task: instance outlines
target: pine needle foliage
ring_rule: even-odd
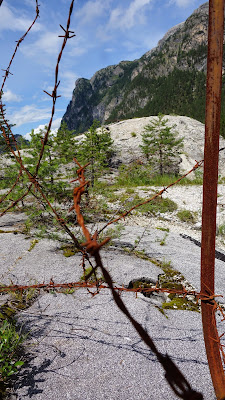
[[[113,141],[109,131],[103,128],[99,129],[101,124],[96,120],[95,120],[89,130],[85,134],[84,140],[80,144],[78,148],[77,159],[82,164],[90,163],[89,173],[90,175],[91,186],[93,187],[96,180],[102,173],[104,171],[109,167],[111,158],[114,152],[113,147]]]
[[[142,136],[142,144],[140,146],[149,163],[157,166],[158,171],[162,176],[165,172],[167,167],[174,163],[180,153],[183,146],[183,138],[177,138],[177,133],[172,131],[175,126],[167,126],[168,119],[165,119],[163,114],[158,114],[158,117],[145,126],[143,135]]]

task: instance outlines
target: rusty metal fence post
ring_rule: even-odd
[[[219,143],[220,123],[221,96],[222,76],[223,45],[224,23],[224,0],[209,0],[208,48],[207,75],[206,104],[205,142],[204,161],[203,200],[202,223],[201,273],[201,292],[206,295],[205,300],[201,301],[202,309],[202,320],[205,344],[209,367],[217,399],[221,400],[225,398],[225,379],[218,335],[216,326],[214,292],[215,252],[216,220],[217,196]]]

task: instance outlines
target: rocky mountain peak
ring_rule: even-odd
[[[206,2],[201,5],[195,10],[194,11],[192,14],[192,16],[196,14],[199,14],[204,15],[204,14],[208,16],[208,12],[209,2]]]
[[[183,27],[184,23],[185,22],[182,22],[178,24],[168,30],[161,40],[159,40],[157,47],[158,47],[158,51],[163,46],[167,39],[168,39],[172,36]]]
[[[159,113],[169,114],[173,113],[188,116],[204,122],[205,104],[205,85],[206,77],[207,51],[208,3],[204,3],[185,21],[171,28],[159,42],[155,48],[145,53],[140,59],[132,61],[122,61],[118,64],[109,66],[96,72],[90,80],[82,79],[77,80],[71,101],[63,118],[70,129],[74,129],[79,133],[87,130],[95,118],[103,124],[125,119],[155,115]]]

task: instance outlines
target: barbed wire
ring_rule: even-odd
[[[55,111],[55,105],[57,97],[57,91],[60,81],[58,81],[59,65],[68,39],[75,36],[70,34],[74,32],[69,30],[72,12],[73,10],[74,0],[71,1],[67,23],[66,30],[60,25],[65,33],[62,37],[64,38],[57,60],[55,71],[55,85],[51,95],[53,103],[50,121],[44,138],[42,141],[42,147],[40,151],[38,162],[37,162],[35,174],[33,174],[25,167],[15,138],[11,129],[11,127],[5,117],[5,111],[2,102],[2,95],[5,82],[10,73],[10,68],[14,59],[19,46],[36,22],[39,15],[39,6],[37,0],[36,1],[36,16],[24,35],[18,41],[15,49],[5,73],[0,93],[0,114],[9,133],[7,133],[3,125],[1,123],[0,127],[3,136],[10,150],[21,169],[26,173],[31,184],[24,194],[19,197],[0,214],[2,216],[16,205],[29,194],[32,184],[39,192],[51,209],[57,220],[61,226],[71,238],[75,246],[82,251],[78,240],[69,228],[64,219],[62,218],[49,201],[38,181],[37,176],[45,147],[48,141],[48,138],[52,123]],[[0,203],[6,198],[5,195],[0,199]],[[13,146],[15,146],[17,153],[16,153]],[[11,136],[12,142],[11,144],[10,138]],[[10,194],[13,189],[11,187]]]
[[[216,328],[216,319],[215,315],[216,311],[221,312],[223,322],[225,319],[225,315],[222,307],[215,299],[216,295],[214,293],[204,294],[200,292],[192,291],[187,291],[184,287],[180,290],[165,288],[161,288],[157,285],[151,288],[144,288],[142,287],[129,289],[124,287],[114,286],[112,279],[109,273],[103,265],[100,253],[101,248],[109,242],[109,236],[100,242],[98,240],[99,234],[109,225],[127,217],[132,211],[139,207],[152,201],[159,196],[161,196],[172,186],[176,184],[192,172],[203,165],[203,160],[197,161],[193,168],[184,175],[166,187],[150,198],[137,204],[117,217],[109,221],[102,229],[91,234],[85,224],[84,218],[81,212],[80,204],[82,196],[85,192],[85,189],[89,183],[85,177],[85,169],[88,165],[82,166],[75,158],[74,160],[78,166],[77,174],[79,186],[75,187],[73,191],[73,207],[76,213],[78,223],[81,228],[86,240],[85,242],[81,244],[69,228],[64,220],[51,204],[38,181],[38,174],[44,152],[45,147],[47,143],[55,112],[55,106],[58,96],[57,92],[60,83],[59,76],[59,66],[67,40],[75,36],[74,32],[70,30],[70,22],[74,4],[74,0],[71,1],[66,29],[60,25],[65,34],[59,37],[64,38],[57,60],[55,71],[55,78],[54,87],[52,93],[44,92],[52,98],[52,110],[50,120],[44,137],[42,140],[42,145],[34,174],[31,174],[29,170],[25,167],[15,138],[5,116],[5,112],[2,100],[3,89],[7,78],[12,74],[10,70],[15,56],[20,45],[39,17],[39,8],[38,1],[36,0],[36,16],[24,35],[18,41],[11,59],[8,66],[4,72],[3,82],[0,91],[0,114],[5,126],[1,125],[1,131],[7,145],[20,167],[17,178],[10,190],[0,200],[2,203],[17,185],[23,173],[27,174],[30,184],[24,193],[5,209],[0,215],[1,216],[14,207],[20,201],[27,196],[33,186],[48,205],[55,216],[58,222],[71,238],[75,247],[78,248],[82,255],[82,259],[81,263],[84,273],[85,282],[55,283],[52,278],[49,283],[41,283],[33,285],[18,285],[0,286],[0,293],[14,291],[18,291],[22,292],[29,289],[46,289],[71,288],[75,287],[80,288],[86,288],[93,296],[99,293],[103,289],[110,289],[113,297],[118,307],[127,317],[142,339],[155,355],[164,369],[166,379],[174,392],[178,397],[187,400],[199,400],[203,399],[203,395],[192,389],[189,383],[175,364],[168,355],[164,355],[158,350],[153,341],[147,332],[130,313],[119,294],[126,291],[138,293],[139,292],[145,293],[160,292],[174,293],[185,298],[189,294],[195,296],[196,301],[209,302],[213,307],[213,322]],[[218,341],[223,358],[225,360],[224,350],[220,340],[224,334],[218,335]],[[100,269],[106,284],[97,279],[97,269]],[[91,271],[87,273],[85,265],[86,260],[91,267]],[[93,274],[95,278],[95,282],[87,282]],[[96,262],[94,266],[91,260],[92,256]],[[96,288],[93,293],[91,289]]]
[[[193,168],[175,181],[171,183],[166,187],[165,187],[153,196],[152,197],[133,206],[128,210],[123,213],[118,217],[113,219],[110,219],[104,226],[104,227],[99,230],[98,233],[99,234],[107,227],[113,223],[115,223],[122,219],[126,219],[124,218],[129,215],[132,211],[141,206],[147,204],[152,201],[156,199],[157,197],[162,196],[164,192],[165,192],[171,187],[175,185],[191,173],[200,167],[202,167],[204,160],[198,161],[194,160],[196,161],[196,163]]]
[[[111,239],[107,238],[100,243],[97,240],[98,234],[97,230],[92,236],[85,225],[83,216],[80,210],[80,203],[82,194],[84,194],[87,183],[84,173],[85,166],[83,167],[74,159],[79,167],[77,172],[78,176],[79,186],[74,189],[74,208],[76,211],[78,222],[84,234],[86,241],[83,245],[88,253],[95,258],[95,264],[94,271],[98,268],[100,269],[107,284],[110,289],[115,302],[120,310],[124,313],[145,343],[154,353],[165,371],[165,377],[176,395],[183,399],[190,400],[194,398],[197,400],[203,399],[203,395],[193,390],[190,385],[181,372],[168,355],[163,355],[156,347],[153,341],[146,331],[130,313],[123,301],[121,297],[115,289],[110,275],[103,265],[100,254],[100,249]]]

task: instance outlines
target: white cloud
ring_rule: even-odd
[[[67,54],[71,57],[77,57],[81,56],[86,53],[87,53],[89,46],[90,48],[90,43],[88,43],[84,41],[82,41],[82,44],[77,43],[77,42],[76,38],[74,42],[71,41],[67,47],[68,52]]]
[[[45,126],[45,125],[42,124],[40,125],[36,128],[34,130],[34,134],[40,133],[38,132],[46,127]],[[29,132],[22,136],[25,138],[25,139],[30,141],[31,137],[31,131]]]
[[[52,128],[54,130],[55,130],[59,128],[60,127],[62,118],[58,118],[54,120],[53,119]]]
[[[75,82],[78,78],[78,75],[71,71],[64,71],[62,74],[62,79],[61,83],[59,87],[59,94],[66,98],[71,100],[73,91],[75,86]]]
[[[58,32],[45,32],[45,33],[41,35],[35,45],[38,51],[39,50],[43,51],[46,53],[51,55],[56,54],[57,54],[63,39],[58,37]]]
[[[50,117],[51,113],[51,109],[49,108],[45,108],[41,109],[41,108],[33,104],[34,105],[27,105],[23,107],[19,110],[8,116],[10,123],[14,124],[18,127],[26,123],[36,122],[39,121],[44,120],[48,120]]]
[[[181,7],[185,7],[190,6],[190,5],[195,3],[195,0],[170,0],[169,3],[169,5],[175,4],[176,6]]]
[[[124,9],[120,7],[115,8],[111,13],[108,28],[113,29],[122,29],[120,30],[128,29],[132,28],[136,23],[139,23],[144,21],[144,15],[145,17],[144,10],[145,6],[152,4],[152,0],[133,0],[127,9]]]
[[[32,19],[27,17],[23,12],[19,12],[19,8],[16,10],[13,9],[13,7],[9,7],[7,3],[3,2],[1,6],[0,19],[0,31],[6,30],[19,31],[25,32],[28,28],[32,22]],[[41,29],[41,24],[36,22],[33,28],[32,29],[33,31],[37,31]]]
[[[76,17],[78,20],[80,24],[86,24],[104,15],[105,11],[109,8],[110,0],[90,0],[79,10],[76,13]]]
[[[51,133],[54,135],[56,135],[59,127],[60,127],[61,122],[61,118],[57,118],[57,119],[53,121],[52,126]],[[40,125],[34,129],[34,134],[40,133],[39,132],[40,130],[44,130],[47,124],[42,124]],[[30,140],[31,138],[31,131],[27,133],[24,136],[25,139]]]
[[[10,90],[9,89],[5,91],[3,95],[3,101],[8,102],[20,102],[22,101],[22,97],[21,96],[14,93]]]
[[[63,39],[58,37],[59,32],[43,32],[36,41],[31,44],[26,44],[21,47],[21,51],[25,56],[32,57],[36,56],[39,62],[43,64],[45,60],[46,55],[52,56],[58,54],[62,40]]]
[[[113,48],[105,48],[104,51],[108,53],[114,52],[116,50]]]
[[[107,31],[107,30],[109,26],[99,26],[96,30],[96,37],[98,41],[103,42],[108,42],[112,40],[113,40],[113,35],[109,34]]]

